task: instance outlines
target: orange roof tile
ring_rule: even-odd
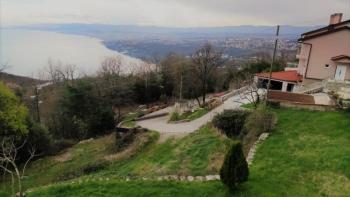
[[[275,80],[285,81],[296,82],[302,81],[302,76],[297,73],[298,72],[293,70],[291,71],[286,71],[272,72],[272,76],[271,78]],[[269,78],[269,73],[258,73],[254,75],[258,76],[256,77]]]

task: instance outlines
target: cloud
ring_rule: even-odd
[[[349,13],[350,8],[350,0],[322,0],[322,4],[319,0],[208,0],[0,0],[1,4],[1,15],[2,23],[10,25],[17,24],[52,23],[94,23],[117,24],[130,24],[164,26],[218,26],[241,25],[271,25],[280,24],[299,25],[324,24],[328,22],[328,18],[331,13],[340,12]],[[345,17],[350,18],[348,13]]]

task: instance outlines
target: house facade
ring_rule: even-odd
[[[321,82],[325,80],[331,80],[339,82],[350,82],[350,20],[342,21],[342,13],[332,14],[328,26],[308,32],[302,34],[299,40],[300,48],[297,58],[299,60],[297,68],[288,68],[284,71],[277,72],[273,72],[271,78],[271,89],[292,92],[307,92],[303,89],[304,85],[315,84],[311,89],[321,89]],[[268,73],[259,73],[255,75],[256,80],[263,86],[266,86],[269,75]]]
[[[299,60],[298,68],[297,70],[298,74],[302,75],[304,80],[310,79],[311,80],[326,80],[330,79],[340,81],[350,80],[350,20],[344,21],[342,23],[342,14],[338,13],[331,16],[330,23],[328,26],[312,31],[303,34],[299,40],[301,46],[300,53],[296,56]]]

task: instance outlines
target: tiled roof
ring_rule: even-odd
[[[346,20],[346,21],[341,22],[337,24],[330,25],[314,30],[301,34],[303,35],[301,36],[306,35],[317,33],[321,31],[326,31],[331,30],[338,27],[339,26],[341,26],[345,24],[350,23],[350,20]]]
[[[344,55],[341,55],[333,57],[330,59],[334,61],[335,60],[347,59],[350,59],[350,56]]]
[[[302,76],[297,73],[297,71],[291,70],[293,71],[288,71],[272,72],[272,77],[270,78],[277,80],[284,81],[297,82],[302,81]],[[256,77],[269,78],[269,73],[258,73],[254,75],[258,76]]]
[[[350,20],[346,20],[337,24],[328,25],[328,26],[314,30],[309,32],[303,33],[299,39],[297,40],[300,42],[311,39],[337,32],[345,30],[346,31],[350,31]]]

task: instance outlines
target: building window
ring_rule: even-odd
[[[325,68],[330,68],[330,65],[329,64],[325,64]]]

